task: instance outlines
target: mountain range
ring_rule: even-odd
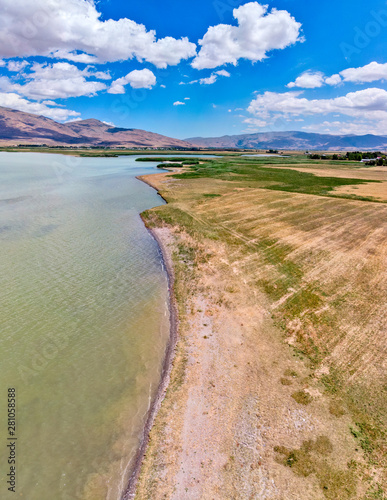
[[[387,150],[387,136],[363,135],[364,136],[348,135],[335,135],[311,133],[296,131],[290,131],[288,132],[272,132],[258,133],[207,138],[197,137],[187,139],[185,140],[197,147],[205,148],[228,149],[226,148],[248,149],[266,149],[283,150],[318,150],[323,151],[330,150],[334,151],[347,150]]]
[[[155,133],[133,128],[119,128],[95,119],[80,120],[62,124],[46,117],[20,111],[0,106],[0,146],[17,145],[77,146],[81,147],[136,148],[140,147],[190,149],[194,148],[215,149],[302,150],[330,150],[334,151],[347,150],[387,150],[387,136],[365,135],[361,136],[351,135],[333,135],[301,132],[297,131],[287,132],[270,132],[206,138],[202,137],[195,137],[184,140],[176,139]]]
[[[118,128],[95,119],[80,120],[62,124],[46,117],[23,112],[8,108],[0,107],[0,145],[32,145],[63,146],[124,147],[130,148],[143,147],[170,148],[189,148],[192,146],[187,142],[138,129]]]

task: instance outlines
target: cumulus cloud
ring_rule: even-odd
[[[8,61],[7,66],[8,71],[13,72],[18,72],[22,71],[25,67],[29,65],[30,64],[26,61],[14,61],[10,60],[12,61]]]
[[[185,102],[177,101],[173,103],[173,106],[181,106],[186,104]]]
[[[96,95],[100,91],[106,89],[106,85],[98,81],[90,81],[89,78],[100,78],[107,79],[111,77],[108,73],[98,72],[94,72],[89,66],[82,71],[77,66],[65,62],[50,64],[44,64],[34,63],[29,73],[23,75],[26,80],[25,84],[15,83],[7,77],[0,78],[0,90],[4,91],[15,92],[26,97],[36,100],[51,99]]]
[[[362,120],[363,124],[367,124],[369,133],[385,133],[387,125],[387,91],[382,89],[374,88],[370,88],[360,91],[347,93],[346,95],[330,99],[307,99],[302,97],[303,91],[295,91],[282,93],[268,92],[258,95],[252,100],[248,109],[249,113],[260,120],[272,123],[279,119],[283,119],[287,120],[291,118],[306,116],[335,114],[347,116]]]
[[[356,121],[327,121],[302,127],[303,130],[310,132],[331,134],[332,135],[366,135],[370,134],[386,136],[385,130],[387,122],[385,121],[382,126],[376,123],[370,122],[366,120],[357,119]]]
[[[355,68],[349,68],[341,72],[340,75],[343,77],[344,81],[358,83],[368,83],[380,80],[387,80],[387,63],[383,64],[380,64],[376,62],[372,62],[366,66]]]
[[[60,107],[49,107],[48,103],[33,102],[21,97],[15,93],[4,93],[0,92],[0,106],[10,108],[29,113],[46,116],[47,117],[59,121],[63,121],[68,120],[69,117],[73,117],[80,116],[80,113]]]
[[[324,86],[324,73],[318,72],[306,71],[297,78],[295,82],[291,82],[286,86],[290,88],[296,87],[307,88],[318,88]]]
[[[310,89],[319,88],[326,84],[334,86],[339,84],[343,81],[339,74],[332,75],[331,77],[326,77],[323,72],[316,71],[312,71],[308,70],[299,76],[294,82],[290,82],[287,86],[288,88],[292,88],[296,87],[301,88],[308,88]]]
[[[114,94],[125,94],[125,85],[129,84],[133,88],[144,88],[151,89],[156,83],[156,78],[152,71],[146,69],[141,70],[135,70],[131,72],[124,77],[118,79],[114,81],[108,91],[109,93]]]
[[[325,78],[325,83],[332,86],[335,86],[341,83],[342,81],[341,77],[339,74],[335,74],[333,75]]]
[[[49,106],[63,107],[64,109],[65,105],[61,104],[59,104],[55,101],[49,100],[45,100],[40,102],[43,104]]]
[[[368,83],[380,80],[387,80],[387,63],[383,64],[380,64],[374,61],[369,64],[362,67],[354,68],[349,68],[327,78],[322,72],[307,71],[298,77],[295,81],[288,84],[287,87],[292,88],[296,87],[303,88],[317,88],[322,86],[325,84],[335,86],[343,82],[362,83]]]
[[[370,124],[363,121],[356,121],[356,123],[351,122],[339,121],[325,121],[318,124],[314,124],[302,127],[302,129],[308,131],[308,132],[323,133],[335,135],[347,134],[360,135],[369,134],[370,132],[379,133],[376,129],[374,130],[370,128]]]
[[[268,124],[267,122],[258,118],[246,118],[244,121],[243,119],[244,123],[245,123],[255,128],[263,128],[267,126]]]
[[[157,40],[155,30],[147,30],[145,26],[126,18],[117,20],[109,19],[102,21],[94,0],[49,0],[35,0],[31,3],[24,0],[0,0],[0,9],[3,13],[0,19],[0,56],[5,58],[34,56],[39,55],[66,58],[75,62],[103,62],[125,60],[136,58],[140,61],[145,60],[160,68],[178,64],[183,59],[193,57],[196,53],[196,46],[186,38],[177,39],[168,36]]]
[[[4,60],[0,59],[0,67],[2,67],[6,66],[6,62]]]
[[[214,73],[220,76],[229,77],[232,75],[229,72],[223,69],[221,70],[217,71]]]
[[[217,80],[217,75],[213,74],[212,73],[209,77],[205,78],[203,78],[199,80],[198,81],[201,85],[209,85],[214,84]],[[195,82],[190,82],[192,83],[196,83],[197,81],[193,81]]]
[[[239,59],[247,59],[255,62],[265,59],[269,51],[276,49],[283,49],[301,40],[300,33],[301,25],[287,11],[274,9],[268,12],[268,5],[262,5],[257,2],[250,2],[233,10],[233,16],[238,21],[238,26],[222,24],[210,27],[204,36],[199,42],[201,49],[191,65],[196,69],[213,68],[229,63],[236,65]]]
[[[231,75],[228,71],[224,70],[214,71],[209,77],[202,78],[197,80],[194,80],[187,83],[190,84],[199,83],[202,85],[209,85],[213,84],[217,81],[219,76],[228,77],[232,76]],[[180,85],[184,85],[185,83],[180,81]]]
[[[63,59],[68,60],[74,62],[88,64],[93,64],[98,63],[98,57],[94,56],[84,53],[71,52],[64,50],[57,50],[49,54],[46,56],[55,59]]]

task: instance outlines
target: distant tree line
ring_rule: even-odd
[[[331,155],[314,153],[308,155],[308,159],[319,160],[334,160],[351,161],[355,161],[370,160],[368,161],[364,161],[365,165],[378,166],[383,166],[387,165],[387,159],[386,154],[379,151],[375,152],[364,152],[357,151],[353,152],[346,152],[346,154],[335,154]]]

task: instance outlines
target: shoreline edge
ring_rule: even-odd
[[[175,279],[171,256],[166,245],[155,229],[148,227],[141,213],[140,216],[147,230],[157,243],[162,262],[166,272],[168,285],[168,304],[170,329],[168,341],[165,352],[159,385],[156,394],[148,411],[139,448],[136,453],[127,485],[121,497],[121,500],[129,500],[134,498],[143,460],[146,454],[149,441],[149,436],[158,412],[165,397],[169,384],[178,336],[178,313],[176,300],[174,290],[174,283]],[[160,197],[167,203],[156,188],[149,182],[138,175],[137,179],[155,189]]]

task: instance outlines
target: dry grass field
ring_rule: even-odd
[[[153,430],[137,491],[136,499],[338,499],[386,499],[387,343],[387,203],[387,185],[384,171],[346,163],[345,168],[328,162],[275,164],[234,159],[209,163],[147,178],[169,203],[145,213],[144,218],[169,247],[175,263],[175,293],[179,304],[180,334],[170,386]],[[375,197],[367,191],[369,186],[380,189]]]

